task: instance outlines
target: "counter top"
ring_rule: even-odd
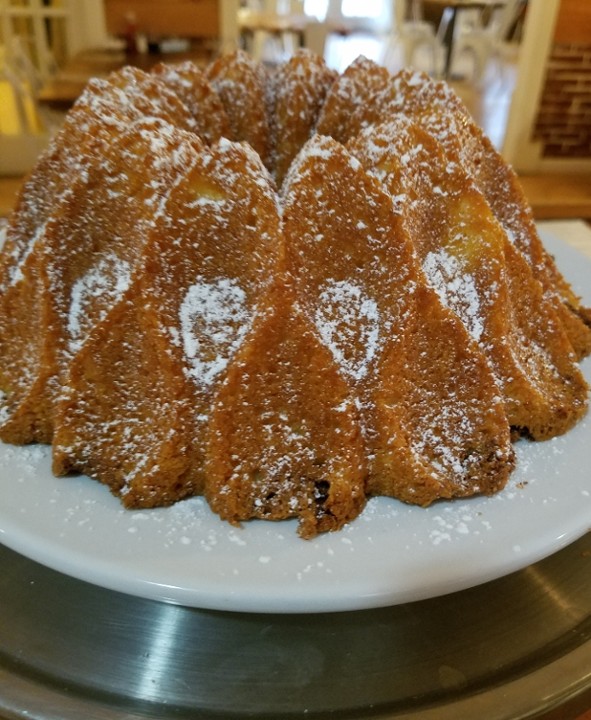
[[[520,180],[526,195],[531,203],[536,219],[565,218],[579,217],[591,220],[591,173],[571,174],[559,174],[527,175],[520,176]]]

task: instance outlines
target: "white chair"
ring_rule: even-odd
[[[27,48],[26,53],[32,59],[39,74],[44,81],[51,77],[56,72],[55,53],[56,48],[52,46],[51,28],[57,23],[63,25],[63,34],[64,50],[67,56],[70,48],[71,30],[71,15],[70,0],[64,0],[57,6],[46,6],[40,2],[27,2],[13,3],[0,1],[0,33],[9,53],[14,54],[12,46],[13,41],[23,42]]]
[[[506,0],[504,6],[493,11],[491,18],[485,25],[482,20],[482,14],[469,11],[461,11],[454,29],[452,60],[452,71],[460,66],[463,59],[467,56],[471,57],[473,68],[472,77],[475,82],[479,82],[491,60],[499,60],[508,47],[507,38],[510,30],[516,21],[522,8],[523,0]]]
[[[259,2],[251,2],[239,11],[239,25],[242,36],[246,35],[251,39],[247,48],[256,60],[270,64],[277,64],[288,58],[297,48],[299,44],[299,33],[304,24],[303,4],[302,0],[259,0]]]
[[[43,84],[40,73],[30,59],[19,37],[11,38],[7,47],[0,47],[0,72],[12,95],[19,126],[23,134],[38,134],[43,132],[45,126],[37,100],[39,92]]]
[[[33,63],[26,49],[23,40],[17,36],[13,36],[9,41],[6,52],[6,62],[21,82],[28,84],[33,94],[36,96],[43,86],[43,78],[41,73]],[[45,66],[50,77],[56,74],[57,70],[57,64],[49,48],[45,49]]]
[[[421,13],[420,3],[414,2],[409,5],[406,0],[394,0],[392,7],[392,24],[389,36],[384,51],[383,64],[393,70],[396,66],[415,67],[424,70],[436,78],[440,75],[444,52],[444,47],[437,34],[434,25],[424,20]],[[421,50],[421,58],[417,57]]]

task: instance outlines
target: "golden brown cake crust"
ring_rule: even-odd
[[[288,268],[294,276],[304,311],[308,314],[354,392],[370,459],[369,490],[426,506],[437,498],[493,492],[505,485],[513,458],[506,413],[486,360],[455,315],[443,307],[435,291],[427,287],[411,242],[392,207],[391,199],[382,188],[340,144],[318,135],[306,145],[291,169],[286,183],[284,215]]]
[[[20,255],[12,254],[12,265],[8,266],[7,287],[0,300],[7,310],[0,317],[0,343],[4,360],[3,382],[13,389],[10,395],[11,408],[8,420],[0,426],[0,436],[7,440],[51,442],[56,401],[65,383],[71,359],[114,304],[129,281],[159,203],[191,154],[201,147],[197,138],[156,120],[135,122],[92,158],[86,158],[84,170],[62,194],[47,222],[43,223]],[[146,172],[151,175],[151,183],[145,183]]]
[[[309,51],[301,51],[279,67],[271,77],[269,83],[272,154],[270,167],[274,174],[277,186],[281,186],[292,162],[305,143],[313,134],[328,91],[337,77],[336,73],[328,68],[323,60]]]
[[[10,223],[0,261],[0,438],[13,443],[52,442],[54,473],[83,472],[106,484],[127,508],[155,507],[202,493],[219,516],[235,524],[252,518],[297,520],[301,537],[339,529],[360,514],[369,495],[387,495],[415,504],[500,491],[515,464],[510,424],[539,440],[567,430],[587,411],[587,387],[575,360],[591,350],[589,315],[542,246],[517,180],[447,86],[406,70],[394,76],[363,57],[339,76],[306,50],[272,72],[240,52],[218,58],[203,72],[190,63],[158,66],[150,75],[131,67],[90,82],[24,186]]]
[[[530,266],[495,218],[485,198],[456,156],[445,153],[442,145],[421,127],[405,117],[397,116],[390,122],[372,127],[349,143],[349,149],[384,185],[392,195],[398,213],[413,240],[428,282],[435,288],[446,305],[455,311],[489,360],[505,402],[510,424],[538,440],[566,432],[582,417],[587,407],[587,387],[576,361],[568,336],[552,303],[545,298]]]
[[[510,239],[530,264],[535,277],[541,282],[562,323],[577,356],[581,358],[591,353],[591,326],[589,310],[584,307],[556,266],[553,258],[545,249],[537,231],[532,213],[515,172],[504,160],[480,128],[474,123],[464,105],[445,83],[433,81],[423,74],[411,73],[405,70],[393,77],[398,90],[395,99],[385,104],[384,110],[396,111],[412,116],[439,140],[447,152],[458,159],[485,197],[493,213]]]
[[[265,164],[269,162],[270,152],[270,130],[267,109],[267,73],[263,66],[256,62],[243,51],[237,51],[231,54],[221,56],[208,67],[206,73],[208,79],[219,95],[230,123],[231,139],[249,143]]]
[[[203,490],[207,423],[211,403],[226,366],[251,321],[261,295],[272,276],[278,246],[279,214],[273,189],[259,158],[249,148],[224,140],[210,149],[187,153],[162,204],[162,208],[144,234],[140,232],[130,253],[138,258],[127,289],[100,322],[75,357],[58,412],[54,452],[54,469],[60,472],[75,469],[102,479],[130,506],[145,507],[169,503]],[[151,364],[157,371],[149,388],[145,387]],[[135,428],[127,438],[122,437],[125,428]],[[114,386],[113,392],[103,392],[110,383]]]
[[[222,102],[219,96],[207,79],[204,72],[194,63],[189,60],[176,64],[159,63],[151,71],[180,98],[189,111],[194,122],[194,130],[207,144],[211,144],[223,137],[231,138],[230,123]]]
[[[297,304],[293,288],[282,277],[278,277],[216,397],[209,428],[206,495],[212,508],[223,518],[234,522],[251,518],[277,519],[300,517],[299,532],[302,537],[312,537],[320,532],[338,529],[358,515],[365,503],[365,449],[350,389]]]
[[[398,113],[412,118],[437,138],[448,152],[456,156],[483,194],[504,230],[530,264],[535,277],[541,282],[562,323],[577,356],[581,358],[591,353],[591,311],[583,306],[543,245],[537,232],[532,214],[515,173],[472,120],[463,103],[447,84],[434,81],[424,73],[402,70],[391,77],[384,68],[364,58],[353,62],[335,83],[329,92],[318,122],[318,131],[333,137],[344,143],[354,138],[366,128],[380,123]]]

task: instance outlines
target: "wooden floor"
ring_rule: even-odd
[[[566,175],[560,174],[522,176],[521,180],[525,193],[534,210],[534,214],[537,219],[580,218],[591,221],[591,174]],[[18,190],[22,182],[21,178],[0,178],[0,217],[6,217],[9,213],[14,204]]]

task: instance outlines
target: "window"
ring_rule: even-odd
[[[0,43],[6,47],[8,55],[23,53],[43,77],[50,75],[57,64],[62,63],[67,55],[69,26],[69,0],[0,0]]]

